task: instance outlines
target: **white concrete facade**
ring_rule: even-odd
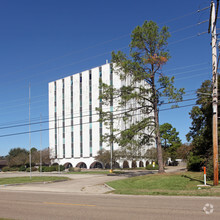
[[[110,131],[102,124],[98,122],[99,116],[95,109],[100,106],[99,93],[100,95],[99,86],[100,79],[109,86],[111,82],[115,88],[120,88],[124,82],[122,82],[117,74],[113,70],[112,72],[111,64],[105,64],[105,65],[81,72],[49,83],[49,146],[51,154],[50,156],[54,163],[58,163],[63,165],[67,164],[71,164],[71,166],[76,167],[90,168],[92,164],[94,165],[95,160],[94,158],[99,150],[103,148],[109,150],[106,143],[100,141],[100,135]],[[113,106],[103,106],[103,109],[109,109],[113,111],[116,111],[117,100],[113,100]],[[121,128],[125,127],[121,121],[119,120],[114,121],[114,126],[121,127]],[[122,159],[118,162],[121,167],[123,166],[123,161]],[[118,149],[117,144],[114,144],[114,149]],[[141,160],[145,167],[146,160]],[[137,168],[140,164],[140,161],[137,161]],[[146,146],[146,149],[152,147],[152,146]],[[131,161],[129,161],[129,167],[131,167]],[[138,120],[135,116],[133,120]]]

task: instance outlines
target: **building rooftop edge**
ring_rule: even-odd
[[[70,76],[78,74],[88,70],[90,70],[101,67],[106,65],[110,65],[112,63],[110,62],[108,63],[104,63],[106,64],[101,65],[88,69],[81,71],[77,73],[72,74],[58,79],[53,81],[48,82],[48,84],[52,83],[56,81],[70,77]]]

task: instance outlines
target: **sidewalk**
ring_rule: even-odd
[[[121,179],[125,178],[126,177],[118,176],[111,176],[96,174],[52,174],[46,173],[42,175],[44,175],[51,176],[49,175],[62,176],[68,177],[72,180],[62,182],[48,183],[35,183],[20,185],[11,186],[7,186],[1,185],[0,187],[0,191],[3,190],[29,191],[46,192],[66,192],[73,193],[96,194],[102,194],[111,191],[111,189],[106,186],[105,182]],[[5,177],[28,176],[30,175],[27,173],[23,173],[23,175],[18,173],[9,173],[7,174],[0,174],[0,178]],[[37,173],[33,173],[32,176],[38,176],[42,174]]]

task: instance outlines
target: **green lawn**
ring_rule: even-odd
[[[68,172],[65,174],[109,174],[110,173],[109,170],[102,170],[98,171],[99,170],[95,171],[87,171],[73,172]],[[113,171],[113,173],[117,174],[124,173],[124,171]]]
[[[212,187],[201,187],[201,189],[198,189],[197,185],[203,185],[203,174],[199,172],[183,172],[185,173],[171,174],[156,174],[136,177],[120,180],[109,182],[107,184],[115,189],[114,193],[119,194],[124,194],[147,195],[177,195],[198,196],[220,196],[220,186],[215,187],[211,186]],[[208,181],[208,185],[213,183]]]
[[[30,180],[30,177],[18,177],[4,178],[0,178],[0,185],[13,184],[25,183],[42,182],[54,181],[61,180],[67,180],[70,178],[66,177],[62,177],[48,176],[45,176],[41,177],[32,177]]]

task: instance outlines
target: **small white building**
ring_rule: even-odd
[[[98,151],[103,148],[109,150],[106,143],[102,142],[100,137],[105,133],[110,132],[102,123],[98,122],[99,118],[99,115],[95,109],[98,107],[102,107],[104,109],[109,109],[114,112],[117,104],[117,100],[113,100],[112,106],[103,106],[99,97],[101,91],[99,88],[100,80],[108,85],[112,84],[115,88],[119,88],[126,82],[122,82],[117,74],[113,70],[111,64],[105,64],[105,65],[81,72],[49,83],[49,146],[53,163],[63,164],[67,167],[95,168],[100,168],[104,166],[94,159]],[[124,126],[120,119],[114,122],[114,126],[123,128]],[[137,167],[144,165],[146,161],[141,159],[135,163],[137,163]],[[118,163],[122,167],[125,160],[121,159]],[[113,149],[118,149],[118,145],[114,144]],[[137,120],[140,115],[135,117],[131,120]],[[128,161],[129,167],[131,167],[131,161]],[[146,146],[147,149],[153,146]]]

